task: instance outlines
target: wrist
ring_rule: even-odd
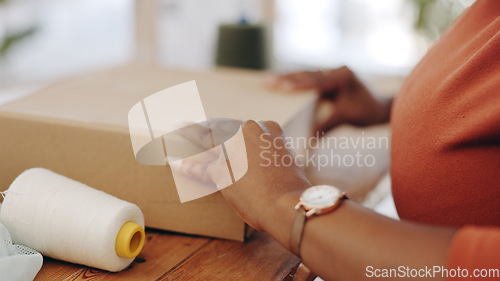
[[[310,184],[304,186],[300,189],[283,194],[278,198],[273,207],[269,215],[268,219],[268,223],[264,225],[264,231],[270,235],[284,247],[289,250],[289,243],[293,222],[296,216],[297,212],[294,208],[299,201],[302,191],[307,188],[311,186]]]
[[[377,101],[379,105],[379,109],[378,112],[379,112],[377,120],[378,120],[378,123],[389,123],[391,111],[393,99],[391,98],[378,98]]]

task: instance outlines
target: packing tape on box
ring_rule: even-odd
[[[12,238],[12,242],[32,248],[49,257],[115,272],[125,269],[141,251],[145,241],[144,220],[141,210],[137,206],[43,168],[34,168],[25,171],[15,179],[7,191],[0,213],[0,221],[8,230]]]

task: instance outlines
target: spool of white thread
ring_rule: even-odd
[[[137,206],[43,168],[32,168],[18,176],[7,191],[0,213],[0,222],[6,226],[10,233],[14,243],[24,245],[34,249],[45,255],[53,258],[81,264],[114,272],[125,269],[141,251],[145,240],[144,229],[144,220],[141,210]]]

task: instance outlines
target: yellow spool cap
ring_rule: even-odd
[[[128,258],[135,258],[141,251],[144,245],[145,239],[145,232],[143,228],[139,225],[135,223],[129,221],[124,224],[119,231],[116,238],[115,245],[115,250],[117,255],[121,257]]]

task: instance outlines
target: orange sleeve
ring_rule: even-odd
[[[466,226],[458,230],[451,242],[448,255],[448,269],[466,269],[468,273],[469,278],[448,276],[447,280],[500,280],[500,227],[488,227]],[[474,273],[481,274],[488,274],[490,278],[480,277],[474,278]]]

